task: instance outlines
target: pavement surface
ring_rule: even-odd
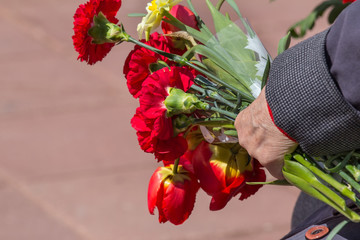
[[[163,239],[186,240],[248,239],[261,240],[278,239],[289,231],[291,211],[299,191],[292,187],[265,186],[253,197],[242,202],[234,199],[221,211],[211,212],[207,209],[211,198],[200,192],[191,218],[181,226],[158,223],[157,217],[148,214],[146,198],[148,181],[157,164],[151,155],[143,153],[138,147],[136,136],[129,123],[137,105],[128,92],[122,72],[123,62],[132,46],[125,43],[117,47],[101,62],[93,66],[76,61],[77,55],[72,46],[72,17],[78,5],[84,2],[79,0],[13,0],[9,1],[1,0],[0,13],[1,44],[0,49],[0,240],[140,240]],[[275,57],[278,40],[284,35],[291,24],[304,17],[321,1],[317,0],[264,0],[248,1],[242,0],[237,2],[270,53]],[[118,16],[125,25],[128,32],[134,36],[139,19],[126,17],[128,13],[145,12],[145,0],[124,1]],[[210,22],[209,15],[203,1],[195,0],[194,4],[204,19]],[[310,35],[326,28],[325,20],[321,20]]]

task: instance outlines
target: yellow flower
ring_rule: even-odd
[[[137,29],[139,37],[139,39],[142,39],[142,36],[145,31],[145,36],[146,40],[149,40],[149,36],[152,29],[154,29],[159,26],[163,16],[161,13],[163,10],[170,11],[172,7],[181,2],[183,0],[152,0],[151,2],[147,4],[147,14],[146,16],[142,18],[142,22],[138,24]]]

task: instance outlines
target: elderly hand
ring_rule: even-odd
[[[295,150],[298,144],[283,134],[276,126],[273,122],[270,116],[265,96],[265,87],[259,96],[251,105],[241,112],[238,115],[235,122],[235,126],[237,131],[239,144],[247,150],[250,155],[255,158],[275,177],[279,179],[283,179],[282,169],[284,162],[284,155]]]

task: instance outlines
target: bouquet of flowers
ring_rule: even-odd
[[[215,31],[211,32],[194,8],[190,0],[187,1],[188,7],[179,4],[182,0],[152,0],[146,7],[147,13],[142,15],[142,19],[137,28],[139,40],[129,35],[122,24],[118,25],[118,20],[115,16],[121,5],[121,0],[90,0],[79,6],[74,16],[74,46],[79,55],[78,59],[91,65],[103,59],[114,46],[123,42],[129,42],[135,44],[134,48],[129,54],[124,64],[124,72],[130,94],[140,102],[130,125],[135,129],[141,149],[146,152],[154,154],[155,159],[163,165],[155,170],[150,180],[148,191],[148,207],[151,214],[158,208],[160,222],[169,221],[176,225],[184,222],[192,212],[197,192],[201,189],[211,196],[210,210],[219,210],[225,207],[228,201],[238,195],[243,200],[256,193],[265,182],[265,173],[258,161],[250,156],[237,142],[237,134],[233,123],[237,115],[257,98],[266,82],[271,62],[271,58],[256,34],[241,14],[234,0],[226,0],[237,15],[238,21],[231,20],[229,16],[219,12],[225,0],[219,0],[215,7],[209,0],[205,1],[212,15]],[[339,193],[359,204],[353,189],[360,192],[359,151],[314,159],[298,149],[294,153],[286,156],[283,172],[288,182],[332,206],[353,221],[360,221],[360,216],[346,206],[344,199],[340,197]],[[289,34],[279,42],[279,54],[290,45]],[[161,24],[162,34],[154,32]]]

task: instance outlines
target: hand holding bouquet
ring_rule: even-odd
[[[129,54],[124,65],[124,73],[130,93],[140,101],[131,123],[136,132],[141,150],[151,154],[164,165],[156,170],[150,180],[148,195],[148,205],[150,213],[154,213],[155,207],[159,210],[159,222],[169,221],[175,224],[182,224],[189,216],[194,206],[196,194],[200,188],[212,197],[210,205],[210,210],[220,210],[235,196],[240,195],[240,201],[254,194],[262,185],[253,182],[265,183],[265,174],[261,165],[253,158],[237,143],[237,133],[234,126],[235,117],[258,97],[267,80],[271,59],[258,37],[240,13],[239,9],[233,0],[226,0],[236,13],[239,21],[235,22],[219,11],[225,0],[220,0],[215,7],[210,1],[205,1],[213,19],[215,33],[212,33],[188,0],[188,8],[178,4],[182,0],[154,0],[147,4],[146,12],[138,26],[139,41],[127,34],[123,25],[117,25],[118,21],[115,16],[121,5],[121,0],[92,0],[78,7],[74,17],[74,45],[80,60],[92,64],[102,60],[115,45],[124,42],[134,43],[135,47]],[[344,200],[326,185],[330,184],[336,191],[358,203],[355,193],[344,185],[344,181],[356,189],[355,180],[358,169],[359,154],[355,152],[325,157],[317,160],[325,161],[325,168],[298,149],[294,154],[285,156],[284,175],[289,182],[332,206],[353,221],[360,221],[360,216],[345,206]],[[345,166],[352,175],[337,182],[331,175],[340,173]],[[280,41],[280,53],[289,46],[289,35]],[[153,31],[161,25],[163,35]]]

